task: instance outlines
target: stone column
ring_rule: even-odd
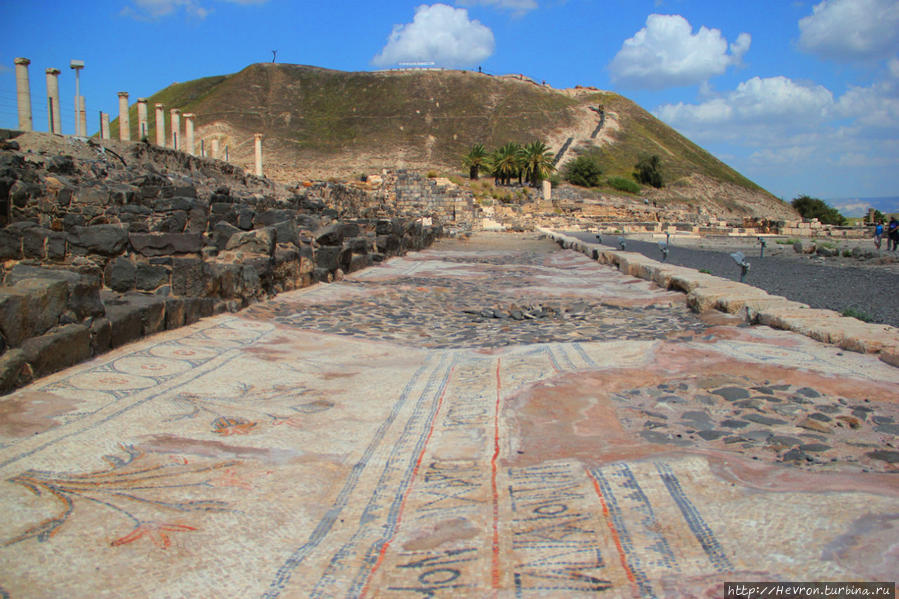
[[[48,103],[48,130],[52,133],[61,134],[60,100],[59,95],[58,76],[61,70],[54,68],[47,68],[45,72],[46,76]]]
[[[17,95],[18,117],[18,129],[24,131],[29,131],[33,130],[32,114],[30,90],[30,86],[28,72],[29,59],[21,57],[14,58],[15,67]]]
[[[85,100],[84,96],[78,96],[78,113],[76,117],[78,119],[80,127],[81,135],[87,137],[87,132],[86,109]]]
[[[101,139],[110,139],[110,123],[109,114],[101,111],[101,128],[100,133]]]
[[[191,155],[195,155],[194,126],[194,120],[195,114],[191,113],[184,113],[185,125],[184,147],[186,152]]]
[[[138,124],[138,139],[148,138],[149,132],[148,123],[147,98],[138,98],[137,102]]]
[[[257,177],[263,177],[262,158],[262,141],[263,135],[259,133],[254,134],[255,148],[255,173]]]
[[[130,121],[128,109],[128,92],[118,92],[119,102],[119,118],[120,140],[125,141],[130,141]]]
[[[159,146],[164,148],[166,145],[166,132],[164,110],[164,105],[158,102],[155,106],[156,143]]]
[[[552,189],[551,182],[547,180],[543,180],[542,183],[543,201],[551,201]]]
[[[180,120],[180,116],[181,112],[180,109],[170,109],[171,121],[171,147],[176,150],[179,150]]]
[[[216,159],[220,159],[220,143],[218,138],[213,138],[211,142],[211,158]]]

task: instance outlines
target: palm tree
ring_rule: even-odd
[[[536,187],[555,170],[553,163],[554,155],[550,150],[548,146],[541,141],[536,141],[526,145],[523,149],[524,172],[529,182],[532,186]]]
[[[522,154],[520,145],[510,142],[495,150],[491,158],[491,170],[497,184],[504,185],[510,185],[511,181],[514,176],[520,176],[522,164],[521,159]]]
[[[478,143],[472,146],[467,154],[463,158],[463,162],[469,169],[469,176],[471,180],[477,180],[479,177],[479,172],[487,167],[488,154],[483,144]]]

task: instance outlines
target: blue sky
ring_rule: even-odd
[[[388,68],[399,62],[431,61],[450,68],[482,68],[489,73],[521,73],[559,88],[590,85],[626,95],[771,192],[788,200],[803,192],[824,199],[899,196],[899,2],[893,0],[456,0],[428,3],[401,0],[306,2],[282,0],[96,0],[89,2],[0,0],[0,19],[5,25],[0,51],[0,127],[16,127],[14,57],[29,57],[35,129],[47,130],[45,68],[59,67],[64,133],[73,132],[74,75],[67,67],[72,58],[86,61],[80,82],[87,105],[89,131],[97,130],[99,110],[117,115],[117,91],[129,91],[132,102],[177,81],[236,72],[253,62],[269,62],[276,48],[278,62],[305,64],[350,71]]]

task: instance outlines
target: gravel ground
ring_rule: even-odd
[[[679,240],[672,238],[668,259],[669,263],[699,270],[704,269],[714,275],[733,280],[739,280],[740,270],[731,257],[729,252],[741,250],[752,265],[745,282],[771,293],[818,308],[832,309],[840,313],[849,308],[867,316],[871,321],[899,327],[899,273],[894,264],[854,266],[847,260],[825,260],[797,255],[790,246],[777,246],[769,240],[765,258],[759,258],[759,245],[752,240],[717,240],[702,243],[717,247],[712,248],[684,247],[688,244],[699,245],[697,240]],[[657,243],[627,238],[627,249],[658,260],[662,257]],[[592,243],[596,242],[595,233],[571,232],[567,234]],[[606,244],[617,244],[619,237],[606,235]]]

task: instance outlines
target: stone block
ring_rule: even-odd
[[[27,340],[22,347],[27,362],[31,365],[35,376],[43,376],[86,360],[91,357],[91,339],[89,327],[79,324],[70,324],[58,328],[51,332]]]
[[[118,300],[106,301],[106,317],[110,323],[110,337],[109,344],[110,348],[115,348],[140,338],[143,330],[143,310],[141,306]]]
[[[192,258],[172,258],[172,273],[171,278],[172,292],[177,295],[188,296],[199,296],[204,294],[205,286],[205,281],[203,264],[203,260]]]
[[[182,233],[186,228],[188,220],[188,213],[185,211],[174,211],[166,213],[164,217],[150,227],[151,231],[167,233]]]
[[[225,250],[228,242],[234,234],[241,232],[237,227],[225,221],[217,221],[213,227],[213,233],[212,238],[214,246],[220,251]]]
[[[104,280],[105,286],[115,291],[122,292],[128,291],[134,288],[136,279],[136,267],[130,259],[123,257],[118,257],[109,261],[104,272]]]
[[[293,222],[297,211],[284,209],[270,209],[257,214],[255,220],[256,226],[267,227],[275,225],[284,222]]]
[[[22,245],[25,258],[33,258],[43,260],[46,256],[46,243],[47,237],[53,232],[39,227],[32,227],[22,232]]]
[[[122,183],[110,183],[108,186],[108,196],[110,201],[118,205],[126,205],[133,204],[142,198],[142,189],[134,185],[130,185]]]
[[[333,271],[344,266],[348,266],[349,261],[351,257],[351,253],[342,246],[324,246],[319,248],[315,253],[315,263],[317,267],[329,271]]]
[[[106,317],[100,317],[93,320],[90,326],[91,342],[91,347],[93,355],[98,355],[109,350],[111,343],[111,323]]]
[[[0,230],[0,259],[18,259],[22,258],[22,239],[21,235],[14,231],[5,228]]]
[[[180,298],[167,298],[165,304],[165,326],[167,330],[175,329],[184,326],[185,322],[185,301]]]
[[[270,256],[273,252],[275,241],[275,230],[272,228],[264,228],[251,231],[239,232],[232,235],[225,246],[225,250],[261,254]]]
[[[151,291],[156,289],[163,285],[169,284],[170,280],[170,270],[162,265],[157,265],[146,263],[139,263],[136,265],[135,278],[135,288],[142,291]]]
[[[64,281],[44,279],[25,279],[10,287],[0,287],[0,331],[8,346],[18,347],[28,338],[42,334],[58,324],[60,316],[66,308],[68,292],[68,287]]]
[[[298,228],[294,222],[290,220],[286,220],[275,224],[272,227],[274,234],[276,243],[281,244],[292,244],[296,246],[300,244]]]
[[[146,257],[189,253],[199,253],[204,245],[203,235],[199,233],[173,233],[155,232],[153,233],[129,233],[129,240],[132,247],[135,251]]]
[[[120,225],[106,224],[108,225],[97,225],[84,227],[75,225],[70,233],[69,243],[82,249],[89,253],[94,253],[109,256],[115,256],[121,254],[128,242],[128,231],[124,226]]]
[[[348,269],[344,272],[354,272],[368,267],[372,265],[372,259],[370,254],[357,254],[353,253],[350,262]]]
[[[0,393],[5,393],[29,383],[33,380],[33,370],[26,360],[24,351],[20,349],[11,349],[0,355]]]
[[[164,197],[153,202],[152,207],[154,212],[167,212],[180,211],[185,213],[194,207],[194,202],[191,198],[185,197]]]
[[[166,329],[166,325],[165,312],[166,298],[152,294],[130,293],[124,296],[128,304],[139,307],[141,310],[142,330],[142,335],[146,336]]]

